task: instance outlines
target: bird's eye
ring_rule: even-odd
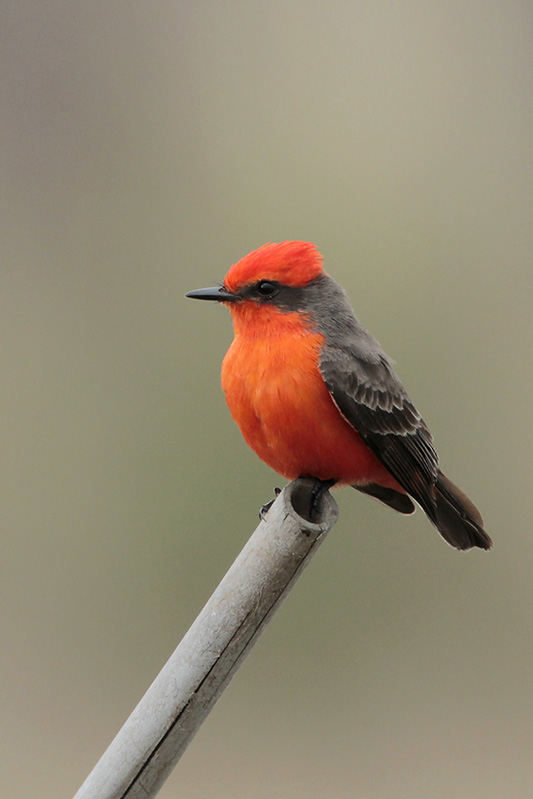
[[[271,296],[277,292],[277,284],[271,281],[264,280],[257,283],[256,287],[259,294],[263,297],[267,297]]]

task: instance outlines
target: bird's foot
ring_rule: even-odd
[[[338,482],[337,479],[320,480],[319,478],[311,477],[316,481],[311,492],[309,512],[309,519],[313,521],[313,515],[318,513],[321,500],[323,495],[333,486]],[[302,478],[308,478],[308,475],[301,475]]]
[[[269,510],[281,492],[281,490],[279,487],[275,487],[274,490],[276,497],[262,506],[259,512],[259,516],[260,520],[265,521]]]

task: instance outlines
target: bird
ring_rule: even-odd
[[[320,491],[334,486],[350,486],[403,514],[412,514],[418,504],[446,542],[458,550],[491,549],[492,541],[484,529],[481,514],[467,495],[442,473],[430,431],[394,371],[392,362],[376,339],[359,322],[342,287],[323,268],[323,257],[313,242],[287,241],[265,244],[232,264],[221,284],[187,293],[188,298],[217,302],[230,309],[235,336],[223,360],[221,382],[228,406],[248,445],[267,464],[285,478],[313,477]]]

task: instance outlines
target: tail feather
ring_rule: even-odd
[[[435,502],[433,522],[444,539],[452,546],[460,550],[465,550],[475,547],[487,550],[492,547],[492,541],[483,528],[483,520],[478,510],[471,500],[451,481],[440,471],[434,489]]]
[[[415,510],[415,506],[408,495],[387,487],[381,486],[375,483],[360,485],[353,485],[354,488],[362,493],[369,495],[377,499],[384,504],[403,514],[412,514]]]

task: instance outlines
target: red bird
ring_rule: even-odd
[[[483,519],[474,504],[440,470],[431,434],[393,370],[391,361],[371,334],[358,322],[343,289],[322,269],[322,257],[313,244],[299,241],[266,244],[232,265],[221,286],[189,292],[186,297],[222,302],[230,308],[235,337],[224,359],[222,369],[222,385],[230,411],[249,446],[272,468],[289,480],[310,475],[327,485],[350,485],[404,514],[415,511],[414,498],[447,542],[457,549],[490,548],[493,544],[483,528]]]

